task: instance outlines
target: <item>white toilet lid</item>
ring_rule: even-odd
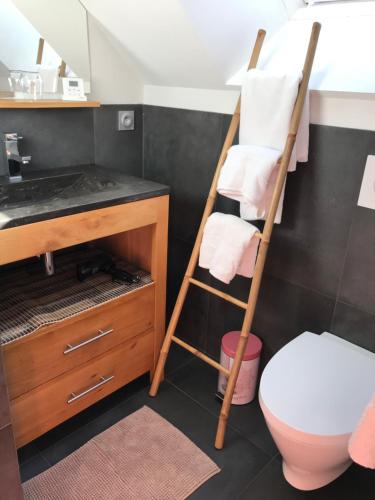
[[[263,371],[259,392],[261,399],[274,416],[286,424],[300,431],[320,435],[339,435],[353,432],[364,410],[375,392],[375,354],[327,333],[321,335],[305,332],[284,346],[271,360]]]

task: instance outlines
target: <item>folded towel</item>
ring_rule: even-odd
[[[308,161],[309,141],[309,134],[310,112],[309,91],[307,91],[303,108],[300,120],[299,128],[297,133],[296,140],[288,170],[289,172],[295,171],[297,162],[304,163]]]
[[[268,181],[264,196],[261,202],[257,205],[249,203],[243,202],[240,205],[240,217],[245,220],[251,221],[258,220],[264,220],[267,218],[271,204],[278,172],[277,165],[271,173],[270,177]],[[279,202],[274,222],[280,224],[282,219],[283,205],[285,190],[285,183],[284,183]]]
[[[215,212],[209,217],[204,228],[203,237],[200,250],[199,263],[200,267],[206,268],[216,278],[228,284],[236,274],[251,278],[253,274],[259,242],[259,239],[254,236],[258,229],[254,226],[235,216]]]
[[[289,130],[290,120],[298,91],[299,83],[302,77],[301,73],[293,74],[280,74],[253,68],[247,72],[243,83],[241,97],[241,116],[239,136],[239,144],[244,145],[254,145],[272,148],[283,151]]]
[[[375,469],[375,394],[372,400],[365,410],[357,428],[352,435],[349,444],[349,453],[353,461],[367,468]]]
[[[226,160],[221,170],[217,188],[218,193],[243,203],[257,206],[262,204],[271,173],[276,166],[277,162],[281,155],[280,150],[250,145],[240,145],[236,146],[232,146],[228,151]]]
[[[301,116],[298,130],[294,147],[291,156],[288,168],[288,172],[295,172],[298,163],[304,163],[308,161],[309,137],[310,106],[309,105],[309,93],[307,92]]]
[[[242,88],[241,101],[240,146],[248,145],[257,146],[282,152],[284,148],[289,129],[290,121],[302,74],[280,74],[254,69],[247,72]],[[257,203],[242,195],[241,199],[234,198],[241,202],[240,211],[241,217],[248,220],[265,219],[268,214],[277,176],[277,169],[271,168],[269,163],[264,168],[264,158],[256,159],[252,157],[247,163],[247,169],[244,168],[245,159],[242,160],[242,167],[238,163],[236,167],[247,171],[246,182],[247,187],[253,182],[255,190],[258,182],[258,170],[263,167],[263,181],[267,180],[266,187],[261,189]],[[297,161],[306,162],[308,158],[309,128],[309,102],[307,94],[302,114],[300,125],[288,169],[290,171],[295,171]],[[229,175],[226,171],[228,164],[234,165],[235,155],[229,155],[223,167],[225,177],[219,181],[221,194],[231,197],[224,189]],[[284,187],[275,219],[276,224],[281,222],[284,192]],[[254,178],[252,182],[251,175],[255,170]]]

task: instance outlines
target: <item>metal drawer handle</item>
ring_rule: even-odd
[[[73,393],[72,391],[71,396],[67,401],[67,403],[70,404],[88,394],[91,392],[107,383],[113,379],[114,379],[114,375],[110,375],[112,376],[104,377],[100,377],[100,382],[78,394]]]
[[[98,340],[103,337],[108,335],[114,331],[114,330],[115,329],[111,328],[109,329],[104,331],[100,330],[99,331],[98,335],[95,336],[75,345],[68,344],[63,352],[64,355],[72,352],[95,341]]]

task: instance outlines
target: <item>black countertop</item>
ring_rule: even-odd
[[[11,183],[6,179],[0,177],[0,230],[96,209],[164,195],[169,193],[168,186],[132,176],[128,176],[116,171],[94,165],[82,165],[84,166],[69,167],[40,171],[30,171],[24,174],[22,182]]]

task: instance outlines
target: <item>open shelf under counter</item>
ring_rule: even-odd
[[[0,109],[22,109],[45,108],[95,108],[101,105],[99,101],[78,101],[56,100],[48,99],[34,100],[20,99],[4,98],[0,98]]]

